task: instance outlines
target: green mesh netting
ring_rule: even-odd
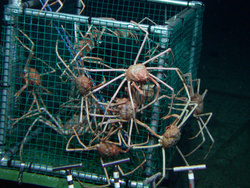
[[[201,37],[203,8],[194,9],[157,3],[152,3],[141,1],[90,1],[84,1],[85,7],[82,15],[89,17],[87,24],[82,22],[82,17],[73,16],[78,8],[72,1],[66,1],[60,12],[65,14],[58,14],[54,13],[37,15],[38,11],[34,9],[25,9],[24,14],[18,9],[9,7],[5,14],[14,20],[7,20],[3,28],[2,45],[5,52],[3,56],[2,69],[9,72],[9,86],[5,109],[6,117],[4,131],[5,143],[4,150],[7,151],[15,146],[19,147],[29,128],[33,125],[29,135],[34,137],[25,143],[20,157],[19,151],[13,154],[12,160],[47,166],[59,166],[82,162],[84,167],[77,169],[86,176],[105,176],[97,150],[83,151],[65,151],[66,145],[72,134],[72,126],[79,122],[80,114],[83,113],[82,123],[83,131],[78,133],[81,142],[87,145],[93,137],[89,132],[86,108],[86,102],[89,114],[99,114],[104,112],[103,105],[97,104],[94,98],[90,96],[83,103],[84,108],[81,112],[81,98],[75,84],[75,77],[83,74],[91,78],[93,86],[101,84],[105,76],[107,82],[121,75],[125,71],[107,71],[113,69],[127,69],[134,63],[145,36],[145,32],[132,24],[126,25],[132,20],[138,23],[146,17],[152,20],[146,19],[141,24],[153,26],[161,26],[150,32],[137,62],[142,63],[167,49],[171,47],[174,54],[174,62],[170,52],[165,54],[151,62],[147,63],[145,67],[178,67],[183,73],[192,72],[195,79],[200,55],[202,35]],[[120,154],[114,159],[130,158],[130,162],[119,165],[125,173],[131,171],[146,159],[146,163],[132,174],[121,178],[137,182],[144,180],[146,176],[162,171],[162,149],[158,147],[153,149],[131,150],[125,154]],[[169,122],[161,120],[168,112],[168,107],[171,102],[169,98],[164,98],[135,115],[137,119],[154,129],[160,136]],[[170,87],[177,91],[184,86],[174,70],[150,70],[151,73],[170,86],[161,85],[159,96],[170,96],[172,91]],[[95,93],[95,98],[105,104],[109,101],[121,83],[123,77]],[[138,124],[139,134],[137,133],[134,124],[131,140],[135,145],[146,142],[148,138],[148,131]],[[149,103],[155,98],[156,88],[151,80],[146,85],[146,91],[155,93],[152,95],[148,95],[144,105]],[[63,177],[50,171],[32,168],[28,171],[42,174]],[[117,98],[128,97],[126,81],[118,93]],[[102,118],[89,115],[93,128],[102,121]],[[82,148],[75,136],[69,144],[69,148]],[[79,180],[97,184],[103,184],[100,177],[95,179],[88,178]],[[130,121],[122,122],[123,131],[129,131]],[[76,60],[71,62],[75,55],[86,43],[87,45]],[[170,159],[173,149],[167,149],[166,154],[166,163]],[[28,79],[24,80],[25,76],[31,77],[35,75],[34,83],[30,83]],[[90,23],[97,17],[105,18],[100,22]],[[110,139],[114,142],[118,142],[118,138],[115,133]],[[110,166],[107,170],[111,177],[113,169]],[[37,128],[41,128],[39,134],[32,134]],[[150,140],[158,143],[157,139],[150,135]],[[57,11],[58,4],[52,6],[52,10]],[[96,69],[108,69],[106,71],[92,71]],[[56,53],[56,46],[59,54],[63,62],[58,57]],[[98,143],[98,138],[91,144],[94,145]],[[2,168],[17,169],[13,166]],[[124,22],[115,23],[113,19]],[[111,159],[105,159],[105,162],[115,160]],[[6,62],[9,67],[3,67]],[[29,82],[26,88],[24,82]],[[87,70],[77,69],[83,67]],[[117,127],[119,123],[112,124]],[[122,145],[123,150],[127,149]]]

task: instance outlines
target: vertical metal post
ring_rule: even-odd
[[[194,19],[195,21],[193,30],[191,46],[190,50],[190,54],[189,67],[188,72],[191,72],[195,78],[196,76],[196,72],[193,72],[194,66],[193,68],[194,64],[194,63],[196,59],[194,58],[196,57],[198,53],[197,50],[201,47],[198,45],[200,41],[197,40],[201,37],[198,35],[200,35],[202,30],[201,26],[202,28],[201,21],[201,15],[198,13],[196,13],[196,15]],[[199,6],[198,4],[197,6]]]
[[[80,8],[82,5],[80,1],[81,0],[77,0],[76,7],[77,7],[76,10],[76,15],[80,15],[79,14],[81,10],[81,8]]]
[[[16,52],[17,46],[15,43],[15,33],[14,26],[16,19],[12,11],[14,11],[20,8],[20,1],[12,1],[13,4],[8,5],[5,9],[4,14],[4,20],[6,25],[5,36],[4,57],[2,73],[2,85],[1,98],[0,121],[0,154],[2,155],[4,152],[5,138],[5,134],[7,129],[10,128],[10,120],[6,117],[10,117],[11,111],[14,107],[14,79],[12,75],[15,75],[14,68],[16,60]]]
[[[160,101],[158,100],[151,106],[153,106],[151,118],[151,129],[155,132],[157,132],[157,128],[159,123],[158,118],[159,120],[160,106]],[[148,152],[146,166],[147,166],[145,169],[145,174],[146,176],[150,176],[152,173],[152,168],[153,148],[150,148],[147,150]],[[168,30],[167,27],[165,32],[161,34],[163,35],[160,40],[161,42],[161,46],[159,46],[163,49],[166,49],[168,41]],[[159,60],[158,67],[164,67],[165,63],[164,59],[165,59],[166,54],[165,54],[161,56],[160,55]],[[157,78],[162,79],[163,77],[163,71],[159,70],[157,74]],[[155,138],[150,138],[149,143],[149,145],[154,145],[155,143]]]

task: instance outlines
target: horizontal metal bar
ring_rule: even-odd
[[[167,170],[173,170],[175,172],[179,172],[193,170],[202,170],[206,169],[206,164],[200,164],[202,165],[197,165],[183,166],[176,167],[170,168],[165,169]]]
[[[68,170],[74,168],[78,168],[82,167],[82,163],[78,163],[80,164],[67,165],[55,167],[52,168],[53,171],[66,170]]]
[[[174,0],[147,0],[147,2],[150,2],[159,3],[171,5],[182,6],[192,6],[190,7],[197,5],[203,5],[203,3],[199,1],[184,1],[178,0],[180,1]],[[144,2],[146,1],[144,0],[139,0]]]
[[[57,171],[53,172],[53,168],[52,166],[34,163],[26,162],[24,166],[24,169],[28,169],[36,171],[43,172],[58,174],[64,176],[66,176],[66,172],[65,170]],[[107,180],[106,176],[101,175],[93,173],[91,173],[80,171],[72,170],[72,176],[75,178],[83,179],[96,182],[97,181],[107,182]],[[3,160],[0,162],[0,166],[5,167],[13,167],[19,169],[22,164],[22,162],[18,160],[13,160],[9,161],[5,160]],[[148,186],[143,186],[143,182],[139,181],[140,182],[134,181],[127,181],[120,179],[119,181],[121,185],[121,186],[136,187],[143,187],[148,188]],[[114,180],[112,177],[110,180],[111,184],[114,184]]]
[[[13,14],[18,14],[20,15],[24,13],[25,15],[37,17],[45,17],[48,19],[53,19],[54,21],[58,20],[71,22],[75,22],[84,24],[88,24],[89,23],[91,18],[91,24],[95,25],[96,26],[98,25],[106,27],[111,27],[125,29],[131,30],[135,29],[136,31],[140,31],[140,28],[133,24],[133,23],[122,21],[111,20],[92,17],[91,17],[75,15],[65,13],[61,13],[46,11],[42,11],[35,9],[29,8],[25,8],[24,11],[21,7],[17,8],[15,7],[12,11]],[[162,35],[167,34],[168,30],[166,26],[158,25],[154,25],[150,26],[150,32],[153,33],[159,33]],[[143,24],[139,24],[143,29],[148,30],[149,26],[150,25]]]
[[[130,161],[130,158],[125,158],[127,159],[123,159],[114,161],[107,163],[102,164],[102,167],[106,167],[111,166],[118,165],[122,163],[125,163]]]

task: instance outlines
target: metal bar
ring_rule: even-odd
[[[123,159],[110,162],[106,163],[103,164],[102,167],[106,167],[111,166],[118,165],[122,163],[125,163],[130,161],[130,158],[125,158],[127,159]]]
[[[202,19],[199,14],[196,13],[196,15],[194,19],[195,21],[193,31],[191,48],[190,49],[190,56],[189,67],[189,71],[187,72],[192,72],[193,66],[195,59],[195,57],[197,53],[197,48],[201,46],[197,46],[198,41],[197,40],[199,37],[199,33],[201,32],[201,28],[199,27],[202,27],[201,24]],[[194,7],[194,9],[197,8],[199,7]]]
[[[42,11],[35,9],[28,8],[24,9],[24,11],[21,7],[20,9],[15,9],[12,14],[23,14],[32,16],[36,16],[39,12],[41,13],[37,16],[40,17],[46,17],[47,19],[60,20],[72,22],[75,22],[83,24],[87,24],[89,23],[89,19],[90,17],[84,16],[74,15],[70,14],[53,12],[47,11]],[[140,28],[129,22],[120,21],[103,19],[91,17],[91,21],[91,24],[95,25],[99,25],[108,27],[112,27],[131,30],[135,29],[136,31],[140,31]],[[150,27],[151,33],[159,33],[161,34],[165,27],[160,25],[154,25]],[[148,30],[149,25],[144,24],[140,24],[140,26],[146,30]]]
[[[168,26],[173,27],[183,20],[186,16],[191,14],[194,10],[193,8],[188,9],[187,7],[186,9],[185,9],[179,13],[172,17],[167,21]]]
[[[199,1],[184,1],[178,0],[180,1],[174,0],[147,0],[147,2],[159,3],[171,5],[182,6],[190,6],[190,7],[194,6],[198,4],[199,5],[203,5],[203,3]],[[145,2],[145,0],[138,0],[141,1]]]
[[[173,170],[175,172],[179,172],[193,170],[202,170],[206,169],[206,164],[200,164],[202,165],[197,165],[183,166],[176,167],[170,168],[165,169],[167,170]]]
[[[67,165],[55,167],[52,168],[53,171],[65,170],[69,169],[82,167],[82,163],[78,163],[80,164]]]
[[[74,15],[65,13],[61,13],[46,11],[42,11],[35,9],[27,8],[23,10],[21,9],[20,9],[13,11],[13,13],[31,15],[31,16],[35,16],[39,13],[38,17],[46,17],[47,19],[60,20],[74,22],[82,23],[83,24],[87,24],[89,23],[89,19],[90,17],[84,16]],[[140,28],[129,22],[120,21],[104,19],[97,18],[91,17],[91,22],[91,24],[95,25],[99,25],[108,27],[112,27],[132,30],[133,28],[137,31],[140,31]],[[157,25],[152,25],[154,26],[150,26],[150,32],[153,33],[158,33],[162,34],[162,30],[164,30],[165,26]],[[140,25],[143,29],[148,30],[149,26],[149,25],[144,24],[140,24]],[[175,25],[174,23],[171,25]]]
[[[159,123],[158,121],[159,117],[160,109],[160,100],[158,100],[152,105],[153,107],[150,125],[151,125],[151,129],[155,132],[157,132],[157,127]],[[145,169],[145,174],[149,176],[150,175],[151,175],[152,168],[153,148],[149,148],[148,151],[147,160],[146,164],[147,166]],[[170,32],[166,32],[164,36],[163,34],[160,40],[161,42],[161,46],[160,46],[162,49],[166,49],[169,38],[168,33]],[[159,67],[164,67],[165,63],[164,58],[167,54],[163,54],[163,55],[159,57],[158,66]],[[159,70],[157,74],[157,78],[162,79],[163,77],[163,70]],[[149,145],[154,145],[155,143],[155,138],[151,137],[149,141]],[[167,31],[168,31],[167,27],[166,30]],[[162,56],[163,58],[161,58]]]
[[[2,67],[2,83],[1,100],[0,121],[0,154],[1,156],[4,152],[5,138],[5,131],[9,128],[10,120],[6,117],[10,117],[11,111],[12,108],[13,110],[14,105],[12,101],[14,100],[14,86],[13,77],[10,75],[14,74],[13,69],[15,65],[17,51],[16,53],[17,45],[15,44],[15,40],[14,35],[15,37],[14,25],[16,18],[14,15],[10,16],[11,15],[8,15],[13,8],[18,8],[17,4],[19,3],[14,1],[15,5],[10,4],[5,8],[4,15],[4,20],[6,25],[5,38],[4,59]]]

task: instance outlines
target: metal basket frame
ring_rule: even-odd
[[[12,108],[14,89],[13,81],[11,76],[12,72],[11,69],[16,65],[12,62],[17,62],[20,54],[18,56],[16,49],[17,47],[14,39],[16,18],[19,15],[33,16],[37,15],[40,10],[29,8],[36,5],[37,2],[31,1],[25,2],[21,4],[20,1],[14,1],[13,3],[5,7],[5,15],[4,19],[5,23],[5,39],[3,39],[4,51],[2,66],[2,84],[1,99],[0,134],[0,140],[1,168],[7,169],[10,167],[17,170],[24,169],[41,172],[47,172],[60,177],[66,176],[64,171],[56,172],[52,172],[52,166],[50,165],[28,162],[23,163],[22,161],[16,160],[12,160],[12,156],[19,150],[20,143],[16,143],[16,145],[11,148],[4,148],[7,141],[6,133],[9,122],[8,117]],[[174,50],[180,47],[180,37],[185,36],[185,27],[188,27],[190,20],[192,20],[191,26],[192,38],[188,39],[183,38],[182,41],[189,40],[192,42],[186,42],[187,46],[181,47],[186,50],[181,55],[177,56],[180,60],[176,62],[175,67],[183,67],[181,58],[188,56],[188,64],[182,72],[191,72],[196,78],[201,48],[202,20],[204,6],[201,2],[189,1],[172,1],[166,0],[162,1],[158,0],[152,0],[146,2],[164,4],[184,7],[183,10],[166,21],[164,25],[152,25],[140,24],[141,27],[153,34],[160,34],[161,38],[160,41],[162,50],[170,47]],[[141,30],[137,27],[132,26],[129,22],[110,20],[105,20],[98,18],[86,16],[80,16],[64,13],[59,13],[42,11],[38,16],[39,17],[48,19],[78,22],[80,24],[88,24],[91,18],[91,24],[122,29],[129,29],[139,31]],[[108,181],[104,176],[91,173],[87,174],[83,172],[74,170],[72,173],[73,177],[93,181],[100,179],[104,182]],[[155,131],[158,124],[160,102],[158,100],[153,106],[153,112],[150,124],[153,130]],[[138,187],[142,187],[144,182],[141,182],[120,180],[121,186]],[[150,167],[152,163],[152,156],[148,155],[147,158],[147,166],[146,171],[149,175],[151,171]],[[42,131],[38,127],[26,141],[27,143]],[[158,61],[158,66],[165,66],[164,57]],[[160,71],[156,76],[162,79],[163,75]],[[149,144],[153,144],[155,140],[151,139]],[[170,157],[174,150],[170,150]],[[115,179],[111,179],[112,184]]]

